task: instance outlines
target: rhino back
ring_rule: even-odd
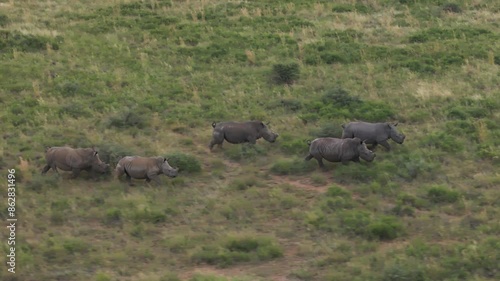
[[[139,179],[143,179],[147,177],[148,173],[159,173],[160,169],[157,164],[156,158],[143,157],[137,156],[131,159],[127,159],[124,164],[125,170],[131,177]]]
[[[345,129],[348,133],[352,134],[353,137],[357,137],[363,140],[367,143],[373,143],[379,141],[387,140],[390,137],[386,129],[386,123],[379,123],[357,122],[352,122],[347,125]]]
[[[46,156],[47,162],[50,165],[55,164],[59,169],[68,171],[74,169],[74,168],[79,169],[85,169],[91,166],[90,165],[87,160],[80,155],[75,149],[68,147],[53,147],[47,150]]]
[[[220,129],[224,134],[224,138],[231,143],[241,143],[247,141],[248,137],[252,137],[257,138],[259,137],[259,133],[256,126],[253,122],[225,122],[217,125]]]
[[[331,162],[339,162],[343,160],[350,160],[357,157],[358,155],[354,142],[350,139],[326,138],[321,138],[316,140],[311,143],[312,155],[314,150],[325,159]]]

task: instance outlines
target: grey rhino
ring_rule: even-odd
[[[392,124],[387,122],[385,123],[352,122],[351,122],[350,123],[342,125],[343,131],[342,138],[351,138],[356,137],[362,139],[367,144],[371,144],[373,145],[371,149],[375,148],[379,143],[388,150],[392,149],[386,140],[391,139],[400,144],[404,143],[405,135],[399,132],[396,127],[399,123]]]
[[[225,140],[230,143],[234,144],[247,143],[256,144],[256,140],[262,138],[272,143],[275,142],[279,134],[272,131],[261,121],[249,121],[245,122],[222,122],[216,123],[215,121],[212,125],[213,128],[212,139],[209,145],[211,151],[216,144],[221,148],[224,141]]]
[[[47,171],[52,168],[59,175],[58,168],[64,171],[73,171],[72,177],[74,178],[78,176],[81,170],[90,171],[94,177],[96,172],[103,173],[107,172],[109,165],[101,161],[95,148],[76,148],[76,149],[69,147],[46,147],[46,164],[42,170],[42,174],[46,174]]]
[[[176,167],[175,169],[170,166],[167,159],[161,156],[155,157],[127,156],[120,159],[115,169],[116,175],[119,179],[125,173],[127,180],[131,186],[132,184],[131,178],[138,179],[146,179],[146,182],[155,181],[159,185],[161,184],[158,175],[163,174],[167,175],[169,177],[176,177],[178,174],[178,170]]]
[[[317,138],[312,141],[308,141],[309,147],[309,155],[304,159],[308,161],[315,158],[321,168],[324,168],[323,159],[324,159],[330,162],[342,162],[345,166],[350,161],[359,162],[361,158],[366,161],[370,162],[373,161],[376,155],[366,147],[366,144],[358,138],[343,139],[326,137],[327,138]]]

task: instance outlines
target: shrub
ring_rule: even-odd
[[[444,186],[436,185],[430,187],[427,191],[427,197],[431,202],[438,203],[453,203],[457,201],[459,199],[460,193],[456,191],[450,189]]]
[[[7,25],[7,23],[8,25],[10,21],[7,15],[1,14],[0,15],[0,27],[3,27]]]
[[[42,51],[46,50],[48,44],[52,45],[52,50],[58,50],[59,46],[57,42],[63,39],[61,37],[57,37],[54,39],[42,36],[35,35],[29,34],[24,34],[17,32],[1,31],[0,36],[2,37],[2,41],[0,41],[0,51],[6,51],[14,49],[25,52],[35,52]]]
[[[280,175],[299,175],[303,174],[308,173],[316,169],[316,164],[311,161],[306,161],[303,159],[297,158],[289,160],[282,159],[275,162],[271,167],[271,172]]]
[[[99,158],[104,162],[110,164],[111,170],[113,170],[120,159],[126,156],[132,156],[137,155],[135,150],[129,148],[118,144],[114,143],[103,142],[103,143],[98,144],[97,149],[99,154]]]
[[[169,272],[165,274],[157,281],[182,281],[176,274],[172,272]],[[194,276],[193,278],[195,278]]]
[[[334,186],[329,187],[325,194],[327,196],[332,197],[336,197],[336,196],[340,197],[351,198],[351,193],[348,191],[338,186],[334,185]]]
[[[327,122],[329,123],[324,123],[323,125],[316,129],[311,130],[310,134],[315,137],[320,138],[327,137],[331,137],[340,138],[342,134],[343,130],[340,123],[334,122]]]
[[[91,91],[84,85],[80,84],[80,82],[76,81],[66,81],[61,83],[56,86],[56,90],[60,93],[61,96],[65,98],[76,97],[81,97],[85,96],[88,97],[95,96],[95,94]]]
[[[462,143],[460,143],[458,139],[444,132],[438,132],[436,133],[432,133],[424,137],[421,141],[421,145],[426,146],[434,147],[442,150],[446,152],[450,152],[455,153],[462,151],[464,147]]]
[[[428,280],[425,274],[425,270],[420,267],[417,262],[413,261],[414,262],[406,261],[397,261],[396,263],[385,268],[383,273],[382,280],[391,281],[406,281],[410,280],[415,281],[424,281]]]
[[[103,222],[106,224],[113,224],[121,222],[122,217],[122,213],[120,210],[120,209],[115,208],[111,208],[106,211],[105,216]]]
[[[189,154],[187,154],[176,152],[177,153],[173,153],[165,155],[165,158],[167,158],[169,163],[172,167],[177,167],[179,170],[179,172],[196,173],[201,172],[201,164],[198,159],[193,156]]]
[[[137,210],[131,214],[131,217],[134,221],[139,222],[147,222],[155,224],[161,223],[166,221],[167,217],[164,212],[163,212],[156,210],[151,210],[147,207],[141,210]]]
[[[455,13],[461,13],[462,11],[462,9],[457,5],[459,4],[453,3],[446,3],[441,6],[442,11],[446,12]]]
[[[279,144],[280,148],[284,153],[291,154],[306,154],[308,150],[307,140],[301,137],[298,137],[284,133],[280,135],[280,139]]]
[[[366,227],[370,224],[371,219],[370,214],[364,211],[351,210],[349,211],[345,211],[339,214],[340,222],[340,226],[343,232],[347,234],[360,235],[365,235],[366,231]]]
[[[265,149],[262,146],[258,145],[246,144],[242,144],[240,145],[226,145],[224,152],[225,156],[234,161],[249,160],[253,160],[256,156],[261,155],[265,155],[266,153]]]
[[[85,253],[89,251],[89,245],[85,242],[80,239],[76,238],[72,238],[70,239],[66,239],[63,243],[62,245],[65,250],[70,254],[81,253]]]
[[[274,83],[279,84],[288,84],[288,85],[292,84],[297,80],[299,79],[300,73],[299,65],[296,63],[289,63],[287,64],[277,64],[273,65],[272,73],[271,78]]]
[[[108,118],[107,125],[108,129],[114,127],[120,129],[135,127],[136,128],[142,129],[149,126],[149,123],[145,116],[149,116],[147,111],[143,109],[133,108],[128,108]]]
[[[31,180],[26,181],[24,184],[24,189],[29,191],[33,191],[38,193],[41,192],[44,187],[56,188],[59,186],[59,182],[58,178],[48,174],[44,175],[43,175],[36,174],[32,176]]]
[[[384,216],[370,223],[367,227],[366,232],[367,237],[376,239],[381,240],[392,240],[396,238],[402,234],[403,229],[403,225],[394,217],[388,216]]]
[[[239,178],[230,183],[229,188],[237,190],[245,190],[251,187],[256,185],[257,181],[257,180],[255,176],[249,176],[247,177]]]

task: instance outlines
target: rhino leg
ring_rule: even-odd
[[[45,165],[43,169],[42,170],[41,174],[46,174],[47,172],[51,167],[49,165]]]
[[[224,141],[224,134],[220,133],[221,132],[214,131],[212,135],[212,139],[209,145],[209,148],[211,152],[213,148],[213,146],[217,144],[219,148],[222,148],[222,145]]]
[[[161,182],[158,175],[153,175],[149,176],[149,174],[147,178],[146,177],[146,182],[148,182],[148,183],[152,181],[154,181],[159,187],[161,184]]]
[[[256,140],[258,140],[253,136],[249,136],[247,139],[248,143],[251,144],[255,145],[256,144]]]
[[[51,169],[55,171],[57,175],[60,175],[58,169],[57,170],[57,165],[56,164],[52,164],[50,167]]]
[[[73,168],[72,170],[73,174],[72,174],[71,178],[75,178],[79,175],[80,171],[81,170],[77,168]]]
[[[313,157],[310,153],[306,158],[305,156],[305,161],[308,161],[312,159]]]
[[[391,148],[388,142],[386,141],[388,140],[385,140],[378,143],[381,145],[389,151],[391,150]]]
[[[319,167],[323,169],[325,168],[322,157],[320,156],[316,157],[314,157],[317,161],[319,165]]]
[[[354,162],[360,162],[360,158],[359,157],[357,157],[351,160]]]

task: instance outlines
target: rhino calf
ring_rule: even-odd
[[[95,176],[95,172],[104,173],[109,169],[109,165],[101,161],[97,151],[93,148],[76,148],[76,149],[68,147],[48,147],[45,154],[46,164],[42,170],[42,174],[46,174],[48,170],[52,168],[59,175],[58,168],[64,171],[73,171],[72,177],[74,178],[78,176],[81,170],[90,171],[94,177]]]
[[[376,144],[380,144],[385,147],[389,152],[391,148],[387,140],[391,139],[400,144],[404,143],[405,135],[399,132],[396,127],[398,123],[392,124],[387,122],[385,123],[378,123],[356,122],[350,122],[350,123],[342,125],[343,131],[342,138],[351,138],[355,137],[359,138],[364,141],[368,144],[373,144],[372,149],[378,145]]]
[[[176,167],[175,169],[170,166],[167,159],[161,156],[155,157],[127,156],[119,160],[115,170],[117,178],[120,178],[124,173],[130,186],[132,183],[131,178],[138,179],[146,179],[146,182],[155,181],[159,186],[161,183],[159,177],[160,174],[164,174],[171,178],[178,176],[178,170]]]
[[[328,138],[317,138],[312,141],[308,141],[309,147],[309,155],[304,159],[308,161],[315,158],[321,168],[324,168],[323,159],[324,159],[330,162],[342,162],[345,166],[350,161],[359,162],[361,158],[366,161],[370,162],[373,161],[376,155],[368,149],[365,143],[358,138],[344,139],[332,138],[326,137]]]
[[[225,139],[229,143],[235,144],[246,143],[256,144],[256,140],[263,138],[269,142],[274,143],[279,135],[271,130],[261,121],[249,121],[245,122],[222,122],[216,123],[215,121],[212,125],[213,128],[212,139],[209,145],[210,151],[212,151],[214,145],[218,145],[220,149]]]

